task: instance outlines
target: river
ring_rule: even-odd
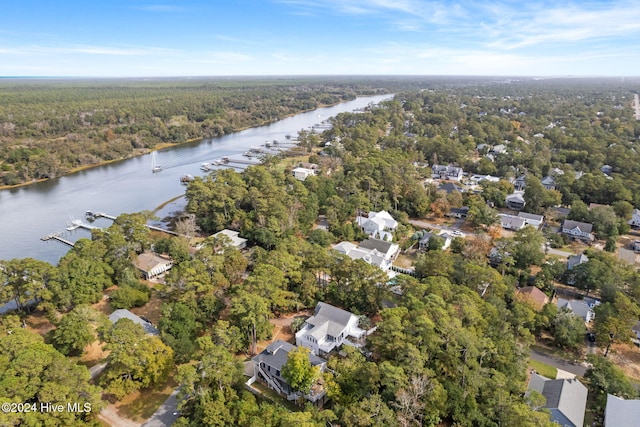
[[[268,125],[249,129],[220,137],[212,138],[168,148],[157,152],[157,163],[165,168],[159,173],[151,173],[152,158],[150,154],[95,167],[66,176],[17,188],[0,190],[0,260],[31,257],[55,264],[68,251],[69,247],[55,240],[41,241],[41,237],[56,232],[64,231],[63,237],[72,242],[82,237],[90,237],[90,233],[82,229],[66,232],[67,222],[74,218],[84,220],[86,210],[102,212],[116,216],[122,213],[130,213],[146,210],[154,211],[169,200],[176,199],[157,211],[156,215],[163,217],[184,207],[185,203],[184,195],[185,187],[180,184],[180,177],[185,174],[196,176],[205,174],[200,169],[201,164],[226,156],[236,159],[245,159],[241,154],[253,146],[259,146],[268,141],[278,140],[284,142],[288,134],[294,138],[301,129],[309,130],[312,126],[340,113],[353,111],[389,99],[393,95],[381,95],[369,97],[361,97],[354,100],[296,115]],[[93,224],[99,226],[108,226],[111,221],[101,218]]]

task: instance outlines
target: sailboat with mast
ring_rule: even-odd
[[[152,173],[154,173],[159,172],[163,170],[163,166],[157,164],[156,157],[156,151],[152,152]]]

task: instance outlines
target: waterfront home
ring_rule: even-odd
[[[150,280],[161,275],[173,267],[173,263],[170,257],[159,255],[150,251],[146,251],[138,255],[134,261],[134,265],[142,272],[146,280]]]
[[[311,169],[302,167],[297,167],[292,170],[292,175],[297,179],[301,181],[305,181],[307,177],[311,176],[315,176],[317,171],[315,169]]]
[[[230,246],[234,247],[238,249],[242,249],[246,248],[247,243],[247,239],[239,237],[239,232],[233,230],[225,229],[212,235],[215,238],[227,240],[229,242]]]

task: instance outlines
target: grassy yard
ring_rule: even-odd
[[[554,367],[545,363],[530,359],[528,365],[531,368],[535,370],[538,374],[551,379],[555,379],[557,374],[557,369]]]
[[[250,386],[252,387],[260,392],[261,397],[270,402],[275,404],[280,405],[292,412],[301,410],[301,408],[279,395],[274,391],[270,389],[266,386],[256,381]]]
[[[152,416],[160,406],[169,396],[173,391],[177,385],[171,376],[166,384],[155,388],[146,389],[131,394],[127,396],[115,405],[120,415],[136,422],[142,423]]]

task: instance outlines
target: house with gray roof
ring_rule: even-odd
[[[356,315],[347,311],[319,301],[312,316],[306,320],[303,326],[296,334],[296,345],[309,348],[314,355],[323,356],[344,344],[350,345],[358,347],[362,345],[366,336],[366,332],[358,327],[359,319]]]
[[[341,242],[333,247],[334,250],[348,256],[354,260],[360,259],[367,263],[378,267],[384,271],[389,272],[393,261],[397,256],[399,252],[399,245],[394,243],[376,239],[366,239],[358,245],[345,241]]]
[[[640,420],[640,400],[636,399],[630,400],[632,399],[626,400],[610,394],[608,393],[604,417],[604,427],[637,427]]]
[[[534,390],[543,395],[546,399],[546,404],[543,406],[550,411],[552,421],[559,424],[564,427],[583,427],[585,414],[588,390],[581,382],[576,379],[549,379],[538,374],[534,373],[531,377],[528,387],[530,391]]]
[[[558,310],[565,309],[571,312],[575,315],[583,319],[587,323],[591,321],[595,316],[593,309],[595,305],[598,305],[598,303],[591,300],[586,299],[582,300],[567,300],[562,298],[558,298],[557,303]]]
[[[532,213],[519,212],[518,217],[523,219],[527,225],[530,225],[537,229],[539,229],[541,225],[542,225],[544,221],[544,217],[543,215],[531,214]]]
[[[311,390],[307,393],[298,392],[292,388],[282,376],[282,370],[288,359],[289,353],[298,347],[282,340],[277,340],[269,345],[259,354],[252,359],[254,372],[253,377],[248,380],[246,384],[250,385],[257,380],[291,401],[295,401],[302,397],[320,406],[327,401],[326,390],[318,383],[312,385]],[[310,353],[309,358],[311,365],[319,367],[321,372],[326,368],[326,360]]]
[[[582,253],[568,258],[567,264],[567,268],[568,270],[572,270],[579,265],[585,263],[589,261],[588,257]]]
[[[133,264],[142,272],[146,280],[150,280],[161,275],[173,267],[173,262],[171,258],[167,256],[162,256],[150,251],[145,251],[137,256]]]
[[[519,210],[523,209],[526,203],[523,196],[523,192],[515,192],[505,197],[505,201],[506,205],[509,209],[515,210]]]
[[[628,222],[629,225],[634,228],[640,228],[640,209],[634,209],[632,213],[632,217]]]
[[[109,316],[109,320],[115,324],[119,320],[125,318],[130,320],[137,324],[141,325],[144,329],[146,334],[155,335],[159,335],[159,330],[156,328],[149,322],[141,318],[128,310],[124,309],[117,309]]]
[[[429,246],[429,242],[434,235],[442,239],[443,244],[441,250],[445,250],[449,248],[453,240],[453,236],[445,232],[441,232],[438,234],[433,233],[425,232],[419,242],[419,250],[423,251],[427,250]]]
[[[543,185],[545,189],[550,190],[555,190],[556,182],[555,177],[551,175],[547,175],[549,176],[545,176],[541,181],[542,186]]]
[[[462,180],[463,174],[463,169],[459,167],[442,165],[432,165],[432,178],[436,179],[440,179],[458,181]]]
[[[516,216],[512,215],[504,214],[498,214],[502,228],[516,231],[522,229],[526,224],[525,220]]]
[[[566,235],[574,239],[578,239],[588,243],[594,242],[595,238],[592,232],[592,224],[577,221],[569,220],[564,220],[561,229],[561,233]]]

